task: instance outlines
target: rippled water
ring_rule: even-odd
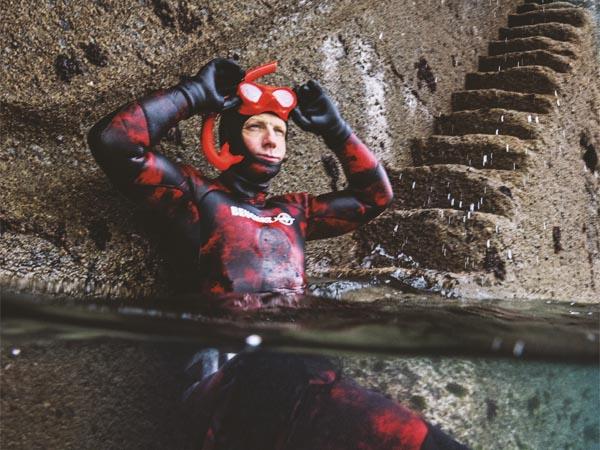
[[[406,406],[473,448],[600,448],[599,306],[556,301],[492,301],[449,299],[433,295],[404,292],[384,284],[345,280],[336,282],[314,281],[310,296],[253,296],[218,298],[179,297],[131,302],[49,298],[2,292],[2,448],[184,448],[186,440],[178,414],[179,397],[184,388],[183,369],[193,355],[206,348],[218,349],[222,359],[255,346],[275,351],[324,355],[365,388],[373,389]]]

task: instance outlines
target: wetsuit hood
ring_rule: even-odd
[[[247,196],[252,192],[256,194],[267,190],[271,180],[278,174],[282,166],[282,162],[274,163],[260,159],[250,153],[243,141],[242,134],[242,129],[245,122],[252,116],[240,114],[238,111],[228,111],[223,113],[220,119],[219,130],[219,140],[221,145],[228,141],[230,152],[235,155],[243,155],[244,159],[223,172],[220,178],[230,187]]]

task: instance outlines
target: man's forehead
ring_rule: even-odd
[[[287,123],[276,115],[272,113],[263,113],[256,115],[250,117],[247,122],[251,121],[256,123],[256,121],[270,124],[274,126],[278,125],[285,128],[287,127]]]

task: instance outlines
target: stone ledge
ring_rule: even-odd
[[[470,216],[478,211],[508,217],[514,216],[518,188],[507,180],[497,176],[495,171],[478,170],[472,167],[455,164],[438,164],[429,166],[410,167],[398,171],[390,170],[390,175],[394,192],[394,201],[391,207],[399,209],[428,209],[435,208],[459,210]]]
[[[430,209],[435,208],[459,210],[470,216],[477,211],[509,217],[513,216],[519,191],[514,184],[498,176],[495,170],[480,170],[465,165],[449,164],[439,164],[435,165],[410,167],[398,170],[390,169],[389,173],[394,191],[394,201],[391,208],[406,210],[415,209]]]
[[[545,37],[556,41],[567,42],[578,44],[581,42],[581,33],[578,28],[571,25],[559,23],[545,23],[543,24],[531,25],[516,27],[504,27],[500,28],[499,35],[500,40],[509,40],[532,37]]]
[[[368,225],[362,228],[359,239],[359,256],[368,257],[373,267],[396,265],[407,267],[425,267],[429,269],[457,272],[485,271],[495,273],[500,280],[506,276],[506,265],[509,258],[508,245],[504,240],[503,230],[510,230],[514,226],[509,219],[492,214],[474,213],[468,220],[465,212],[448,209],[418,209],[417,210],[391,211],[384,214]]]
[[[510,14],[508,17],[508,27],[531,25],[542,23],[548,23],[553,22],[569,24],[578,27],[582,27],[586,25],[588,21],[588,18],[585,10],[575,7],[565,9],[550,9],[526,12],[519,14]]]
[[[523,4],[535,4],[547,6],[550,4],[555,3],[562,3],[565,1],[563,0],[525,0]],[[574,0],[567,2],[570,3],[572,7],[573,6],[577,3],[581,3],[579,2],[584,1],[586,0]]]
[[[511,136],[474,134],[459,136],[432,136],[428,138],[416,140],[413,153],[413,157],[417,165],[454,164],[466,165],[479,169],[484,169],[527,171],[536,153],[537,147],[529,141],[524,141]]]
[[[554,98],[547,95],[528,93],[520,93],[496,89],[483,89],[475,90],[459,91],[452,93],[451,100],[453,111],[472,110],[486,108],[499,108],[511,110],[538,113],[549,113],[553,111],[554,107]]]
[[[553,94],[560,89],[560,80],[555,72],[545,67],[539,66],[527,66],[525,67],[512,68],[504,71],[491,73],[485,72],[467,73],[465,83],[465,90],[497,89],[512,92],[532,93],[543,94]]]
[[[488,45],[488,52],[489,56],[494,56],[509,53],[536,50],[545,50],[551,53],[576,58],[580,55],[576,46],[569,42],[560,41],[544,36],[533,36],[531,37],[515,38],[508,40],[490,41]]]
[[[436,121],[436,134],[456,136],[456,135],[475,134],[506,135],[513,136],[522,139],[538,139],[542,137],[544,129],[542,117],[524,112],[496,108],[494,109],[487,109],[459,111],[438,117]]]
[[[493,72],[515,67],[528,66],[542,66],[550,68],[558,72],[565,73],[570,72],[573,68],[571,61],[568,57],[554,54],[545,50],[533,50],[531,51],[506,53],[502,55],[490,56],[479,56],[478,70],[481,72]]]
[[[533,11],[544,11],[550,9],[557,9],[574,8],[575,6],[573,3],[561,1],[552,1],[554,2],[533,3],[529,2],[522,5],[517,6],[516,12],[519,14],[528,12]]]

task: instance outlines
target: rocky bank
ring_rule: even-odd
[[[0,170],[0,281],[5,288],[90,295],[131,297],[169,293],[170,273],[160,251],[160,231],[151,227],[153,220],[121,199],[94,163],[85,143],[86,132],[96,120],[125,102],[154,89],[175,84],[181,76],[192,74],[214,56],[229,56],[247,68],[278,59],[281,69],[267,81],[292,85],[314,77],[326,86],[355,130],[388,166],[395,186],[396,202],[388,213],[354,235],[308,245],[308,270],[312,275],[361,275],[392,274],[410,284],[416,279],[427,279],[426,287],[453,295],[558,298],[595,301],[599,287],[598,155],[600,89],[598,85],[597,7],[591,2],[538,4],[515,0],[491,1],[296,2],[267,1],[254,4],[153,0],[130,2],[91,1],[78,3],[49,0],[45,2],[4,1],[1,28],[2,72]],[[332,181],[325,168],[328,152],[319,140],[291,127],[289,157],[274,190],[307,190],[317,193],[329,191]],[[199,118],[184,123],[159,145],[174,160],[190,162],[210,172],[198,150]]]

